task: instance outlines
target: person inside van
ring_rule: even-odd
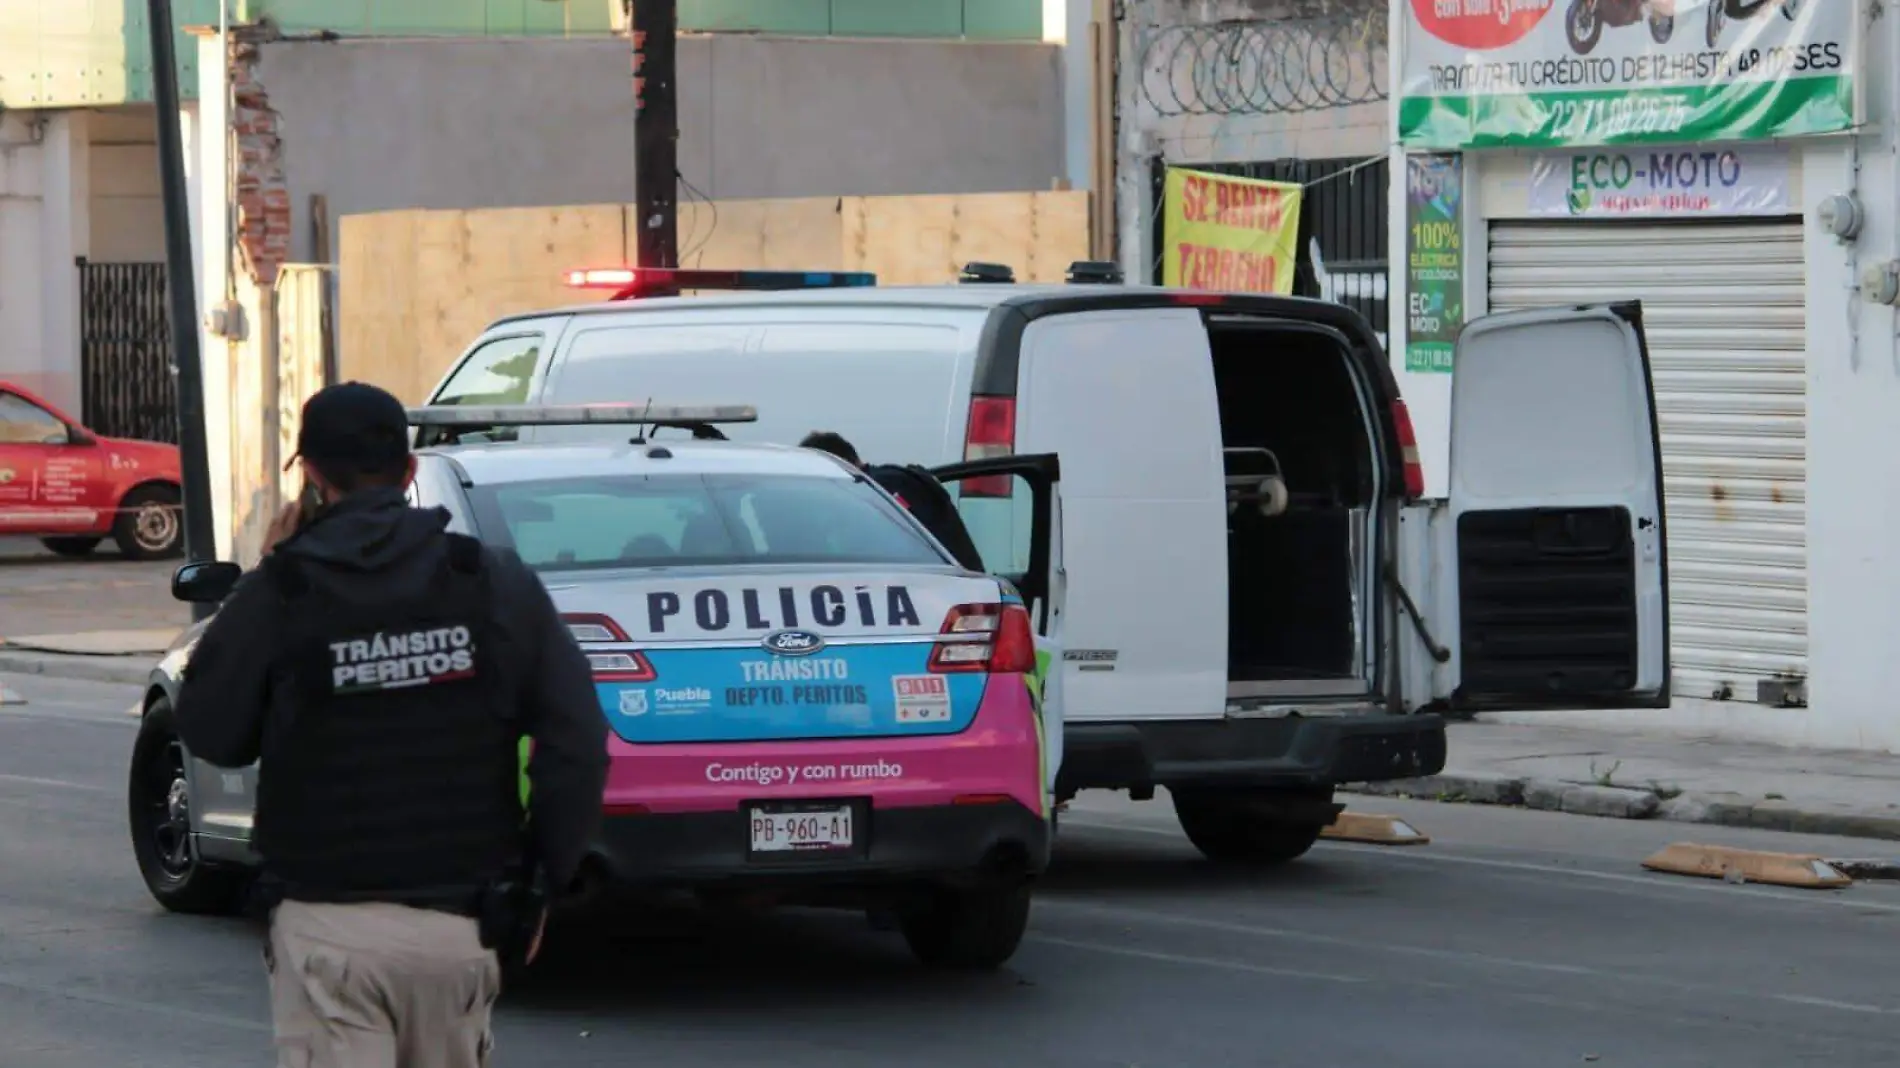
[[[862,469],[863,465],[857,452],[848,440],[838,433],[826,431],[812,431],[799,442],[799,447],[814,449],[834,455],[855,467]]]
[[[925,469],[916,465],[882,464],[866,466],[848,440],[836,432],[813,431],[800,441],[800,446],[830,453],[862,471],[866,477],[880,486],[924,525],[964,567],[980,572],[986,569],[949,492]]]

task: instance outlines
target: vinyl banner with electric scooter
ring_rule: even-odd
[[[1754,140],[1842,132],[1857,125],[1856,79],[1862,77],[1859,30],[1865,0],[1399,0],[1404,9],[1398,133],[1407,148],[1549,147]]]

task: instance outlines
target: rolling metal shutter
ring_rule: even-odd
[[[1799,220],[1728,220],[1712,223],[1495,222],[1489,233],[1490,310],[1642,299],[1662,436],[1670,578],[1674,694],[1683,697],[1805,703],[1806,664],[1805,437],[1805,269]]]

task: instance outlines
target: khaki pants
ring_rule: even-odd
[[[328,905],[283,901],[272,916],[265,960],[269,975],[279,1068],[483,1068],[491,1052],[490,1016],[500,988],[500,969],[495,953],[480,946],[475,920],[445,913],[384,904]]]

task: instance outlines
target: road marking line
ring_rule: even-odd
[[[1877,1006],[1790,994],[1777,994],[1775,999],[1806,1006],[1869,1014],[1888,1015],[1896,1014],[1896,1010]]]
[[[1642,975],[1618,968],[1613,970],[1504,957],[1470,951],[1441,949],[1379,941],[1368,941],[1323,934],[1201,918],[1156,911],[1100,905],[1045,895],[1038,900],[1038,907],[1092,913],[1123,923],[1155,923],[1198,928],[1222,933],[1313,944],[1360,951],[1382,952],[1458,963],[1566,975],[1608,983],[1663,988],[1677,992],[1704,992],[1730,998],[1787,1001],[1799,998],[1808,1007],[1867,1013],[1889,1013],[1877,1007],[1763,991],[1713,986],[1671,977]],[[1406,984],[1410,977],[1387,977],[1385,981]]]
[[[255,1033],[271,1034],[274,1028],[269,1024],[249,1019],[197,1011],[184,1007],[146,1002],[106,995],[63,989],[44,982],[36,982],[0,975],[0,987],[49,998],[165,1016],[174,1019],[187,1019]]]
[[[1442,852],[1395,851],[1335,842],[1329,849],[1340,853],[1403,862],[1461,865],[1592,880],[1670,893],[1727,894],[1734,900],[1747,902],[1774,901],[1817,904],[1887,913],[1900,913],[1900,904],[1885,904],[1854,896],[1793,894],[1777,892],[1761,885],[1739,894],[1732,887],[1701,882],[1686,882],[1653,875],[1636,875],[1524,862],[1496,860],[1453,855]],[[1088,829],[1166,837],[1186,845],[1186,839],[1177,831],[1112,822],[1068,818],[1065,825]]]
[[[0,782],[15,783],[32,786],[53,787],[72,789],[90,792],[111,792],[108,788],[94,785],[63,780],[0,773]]]
[[[1280,977],[1354,984],[1370,982],[1368,978],[1252,964],[1250,963],[1107,945],[1036,934],[1031,934],[1028,939],[1033,942],[1079,950],[1175,964],[1216,968]]]

